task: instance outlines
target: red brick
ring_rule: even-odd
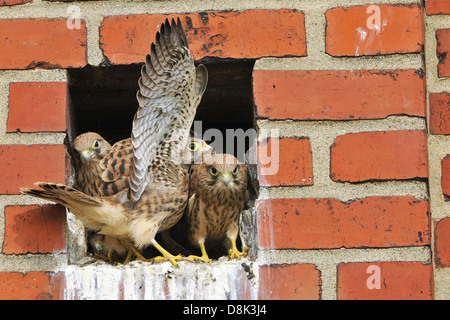
[[[46,253],[62,252],[66,250],[65,221],[65,211],[64,207],[57,205],[46,205],[42,206],[5,206],[5,234],[2,252],[6,254]]]
[[[155,40],[155,32],[159,30],[159,26],[166,18],[179,17],[186,31],[187,37],[192,55],[197,60],[207,57],[232,58],[240,59],[247,58],[253,59],[268,56],[306,56],[306,39],[303,13],[292,10],[280,9],[282,10],[250,10],[239,12],[204,12],[187,14],[111,16],[104,19],[100,28],[100,46],[106,59],[113,64],[126,64],[144,61],[145,55],[149,52],[150,44]]]
[[[434,244],[435,248],[434,252],[435,260],[435,264],[437,268],[450,267],[450,218],[444,218],[436,223],[434,235],[435,239]]]
[[[0,194],[19,194],[19,187],[34,186],[34,183],[39,181],[61,183],[65,183],[65,156],[66,154],[64,145],[33,145],[29,146],[23,145],[0,145]]]
[[[9,109],[9,113],[7,123],[7,132],[14,132],[18,131],[23,132],[58,131],[62,132],[66,130],[66,112],[68,108],[68,87],[66,82],[20,82],[10,84]]]
[[[19,69],[42,68],[57,68],[80,67],[85,66],[87,62],[86,39],[86,23],[81,21],[81,29],[69,29],[67,26],[67,19],[2,19],[0,22],[0,46],[2,49],[0,52],[0,69]]]
[[[432,265],[426,265],[420,262],[371,262],[367,263],[343,263],[338,266],[338,279],[337,298],[343,300],[429,300],[433,299],[433,272]],[[379,273],[380,289],[372,286]]]
[[[421,52],[424,44],[424,33],[423,12],[422,8],[414,4],[408,5],[379,5],[373,6],[379,8],[380,15],[379,28],[371,27],[375,23],[372,18],[376,15],[373,10],[368,11],[370,5],[362,6],[354,6],[347,8],[340,7],[332,9],[326,12],[326,52],[333,56],[354,56],[383,54],[406,53],[416,53]]]
[[[450,94],[446,92],[440,93],[429,93],[430,117],[430,134],[450,134]]]
[[[450,29],[440,29],[436,31],[437,45],[437,56],[439,60],[438,67],[438,77],[450,77]]]
[[[16,272],[0,272],[0,286],[3,290],[0,290],[0,300],[53,300],[63,299],[64,279],[63,273],[56,273],[56,274],[44,272],[28,272],[24,274]]]
[[[281,265],[274,265],[262,266],[259,270],[259,299],[268,300],[316,300],[320,299],[321,284],[320,271],[312,264],[297,264],[289,265],[283,264]]]
[[[0,6],[9,6],[23,4],[32,2],[32,0],[0,0]]]
[[[427,0],[426,3],[426,11],[428,15],[443,14],[450,14],[450,1],[446,0]]]
[[[258,117],[273,119],[318,120],[326,119],[333,120],[374,119],[385,118],[390,115],[406,114],[407,115],[425,117],[426,113],[425,92],[425,82],[422,70],[358,70],[354,71],[342,70],[256,70],[253,74],[253,86],[255,103]]]
[[[422,246],[430,243],[429,217],[428,202],[415,199],[414,197],[401,196],[397,197],[368,197],[364,199],[345,203],[330,198],[320,199],[307,198],[303,199],[280,199],[258,200],[256,204],[259,242],[259,246],[264,249],[302,249],[378,247]]]
[[[288,138],[274,139],[270,138],[266,143],[260,143],[258,153],[259,158],[258,161],[259,184],[262,186],[282,186],[305,185],[313,185],[312,155],[310,142],[308,138]]]
[[[443,193],[446,197],[450,197],[450,155],[447,155],[441,162],[441,184]]]
[[[401,130],[399,131],[369,132],[348,134],[337,137],[331,148],[331,179],[335,181],[359,182],[373,180],[378,180],[428,178],[427,155],[427,138],[425,132],[420,130]]]

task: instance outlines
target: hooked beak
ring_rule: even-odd
[[[229,182],[232,180],[232,175],[229,173],[223,173],[219,175],[219,180],[221,180],[224,184],[228,186]]]
[[[81,159],[87,162],[88,162],[93,155],[92,151],[90,150],[84,150],[82,151],[81,151],[80,155]]]

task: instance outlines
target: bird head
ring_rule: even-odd
[[[205,157],[202,165],[204,173],[204,178],[207,179],[207,183],[210,187],[223,189],[224,188],[232,190],[243,189],[247,189],[247,170],[246,166],[238,161],[234,156],[227,154],[210,154]]]
[[[183,153],[182,160],[183,158],[183,163],[188,164],[200,164],[206,155],[214,152],[214,148],[209,145],[203,140],[198,138],[192,137],[189,141]]]
[[[75,155],[82,163],[87,164],[91,163],[93,159],[101,160],[107,153],[111,146],[106,140],[96,133],[91,132],[87,132],[82,134],[75,138],[72,145],[75,151]]]

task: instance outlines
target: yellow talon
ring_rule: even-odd
[[[230,260],[234,259],[234,258],[238,259],[241,257],[247,256],[247,253],[249,249],[247,246],[244,246],[242,252],[238,250],[236,245],[236,241],[235,239],[231,239],[232,244],[232,248],[229,251]]]
[[[159,256],[152,258],[149,260],[155,263],[159,263],[163,262],[168,261],[168,259],[162,256]]]
[[[124,263],[118,263],[118,265],[125,265],[130,262],[132,255],[132,251],[130,250],[128,250],[127,255],[124,261],[122,262]]]
[[[177,260],[179,261],[183,259],[181,255],[179,255],[175,256],[171,254],[162,247],[155,241],[151,244],[164,256],[162,257],[157,257],[152,259],[152,261],[156,262],[169,261],[176,267],[177,267]]]
[[[112,259],[113,249],[109,249],[108,252],[107,257],[109,262],[112,262]]]
[[[192,262],[195,260],[206,262],[212,262],[212,261],[209,257],[206,251],[204,243],[200,243],[199,245],[202,253],[202,256],[189,255],[191,256],[187,257],[187,260]]]
[[[142,261],[147,262],[150,260],[148,259],[147,259],[133,246],[130,247],[131,250],[134,254],[135,255],[137,260],[141,260]]]
[[[173,261],[168,258],[163,256],[157,256],[147,260],[155,263],[160,263],[168,261],[172,262]],[[173,256],[172,254],[173,260],[174,258],[175,264],[173,265],[177,266],[176,261],[180,261],[184,259],[183,258],[181,255]]]
[[[128,251],[127,256],[123,263],[124,265],[130,262],[133,253],[135,255],[137,260],[140,260],[146,262],[150,261],[150,260],[145,258],[134,246],[127,241],[126,240],[122,240],[120,241],[126,248],[127,246]]]

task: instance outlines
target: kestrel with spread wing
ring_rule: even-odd
[[[202,256],[189,256],[189,260],[211,261],[206,251],[205,242],[230,240],[231,247],[229,251],[230,259],[238,258],[247,254],[246,246],[242,252],[238,250],[236,244],[239,228],[239,214],[244,209],[247,198],[247,168],[232,155],[211,153],[204,158],[202,164],[195,164],[191,166],[190,183],[190,197],[186,215],[188,235],[191,244],[200,248]]]
[[[50,200],[64,205],[82,221],[86,227],[105,235],[124,240],[131,239],[134,245],[140,250],[151,244],[168,260],[176,266],[176,260],[181,259],[172,255],[156,242],[155,235],[170,228],[181,218],[188,200],[189,186],[188,166],[183,163],[183,150],[188,143],[189,131],[194,119],[197,107],[206,88],[207,82],[207,69],[202,65],[195,67],[180,19],[175,22],[172,18],[172,24],[167,19],[156,36],[156,40],[151,46],[151,54],[146,57],[145,65],[142,67],[137,96],[139,107],[133,120],[131,138],[133,153],[128,179],[128,187],[112,195],[102,196],[90,196],[70,187],[48,183],[36,183],[44,190],[21,188],[22,193]],[[123,175],[119,165],[110,155],[116,151],[113,146],[108,155],[103,158],[99,166],[104,169],[102,176],[112,180]]]
[[[76,189],[90,196],[111,196],[129,187],[128,179],[132,162],[133,154],[133,147],[131,143],[131,139],[125,139],[118,142],[112,146],[102,137],[98,134],[93,132],[86,132],[76,137],[72,144],[71,153],[75,169],[75,177]],[[112,257],[114,253],[123,258],[127,254],[123,262],[124,265],[130,261],[133,251],[139,260],[147,260],[133,247],[130,251],[131,245],[129,241],[124,242],[110,236],[102,235],[92,232],[88,232],[89,244],[93,247],[95,257],[112,262]],[[213,148],[200,139],[193,137],[189,141],[183,153],[183,163],[190,164],[201,162],[202,155],[209,153]],[[167,236],[164,236],[165,241],[170,243],[173,247],[173,240]]]

